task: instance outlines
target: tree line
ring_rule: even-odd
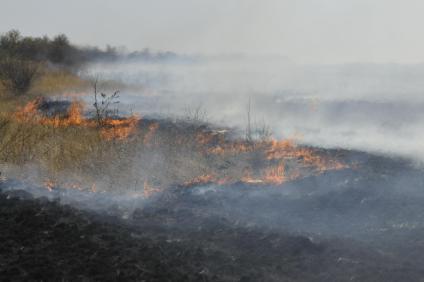
[[[20,32],[16,30],[10,30],[0,36],[0,82],[5,88],[7,92],[17,95],[26,93],[39,72],[41,68],[46,69],[53,67],[56,68],[64,68],[70,70],[76,70],[84,64],[89,62],[98,61],[110,61],[118,59],[119,55],[116,49],[108,46],[104,51],[96,47],[81,47],[71,44],[66,35],[60,34],[51,38],[47,36],[37,37],[22,36]]]
[[[114,60],[118,58],[118,54],[117,49],[109,46],[104,51],[96,47],[79,47],[72,45],[66,35],[60,34],[52,38],[47,36],[37,37],[22,36],[18,30],[12,30],[0,36],[0,58],[16,58],[35,61],[36,62],[47,62],[58,65],[70,67],[74,67],[93,60]]]
[[[57,35],[51,38],[47,36],[37,37],[24,36],[17,30],[11,30],[0,35],[0,83],[6,88],[8,92],[16,95],[26,93],[30,87],[32,82],[39,72],[40,68],[64,68],[71,71],[77,70],[82,66],[87,63],[99,61],[108,62],[119,60],[123,61],[128,60],[137,60],[151,63],[177,60],[182,61],[190,61],[193,59],[188,56],[181,56],[169,51],[163,52],[153,52],[147,49],[141,51],[127,52],[119,52],[116,47],[107,46],[104,50],[97,47],[83,47],[72,44],[66,35],[62,34]]]

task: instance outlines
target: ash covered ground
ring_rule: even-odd
[[[358,165],[343,170],[331,171],[278,185],[259,185],[244,183],[233,183],[229,185],[205,184],[187,187],[175,186],[148,199],[119,199],[117,195],[75,192],[71,195],[59,188],[52,192],[36,193],[47,189],[12,180],[6,180],[1,183],[0,206],[0,276],[3,281],[263,281],[421,281],[423,276],[424,195],[422,170],[405,160],[372,155],[354,151],[333,150],[326,152]]]

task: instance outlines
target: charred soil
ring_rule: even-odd
[[[252,193],[258,193],[258,188],[240,185],[235,188],[227,187],[233,194],[196,190],[197,188],[176,188],[158,196],[148,204],[136,209],[125,219],[117,212],[102,213],[77,209],[63,203],[35,197],[23,190],[3,191],[0,195],[0,280],[5,281],[421,281],[424,271],[414,260],[421,260],[419,250],[409,257],[406,250],[402,253],[395,247],[387,248],[385,243],[377,244],[375,239],[363,240],[339,236],[326,236],[292,231],[288,221],[284,227],[284,219],[297,208],[298,215],[290,216],[307,222],[315,220],[310,212],[301,213],[299,202],[291,207],[289,203],[296,200],[285,200],[275,195],[275,187],[261,197],[252,197]],[[321,207],[316,213],[322,216],[323,210],[330,209],[334,216],[341,216],[370,195],[352,186],[338,193],[328,191],[303,201],[310,207]],[[260,206],[260,202],[272,204],[272,198],[283,206],[279,211],[282,225],[278,228],[263,222],[252,216],[240,220],[235,210],[240,210],[243,202],[249,204],[252,215]],[[321,185],[318,180],[309,179],[299,183],[304,187]],[[342,174],[342,180],[349,176],[354,179],[362,171],[352,175]],[[371,208],[374,204],[362,207],[378,215],[376,210]],[[402,243],[403,235],[396,239],[393,234],[393,242]],[[337,206],[342,200],[345,204],[337,212]],[[410,242],[420,243],[416,239],[406,242],[405,249]],[[232,205],[234,210],[225,208]],[[271,213],[265,210],[271,218]],[[325,223],[325,217],[320,218]],[[412,250],[414,246],[407,247]]]

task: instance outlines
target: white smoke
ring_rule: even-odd
[[[121,96],[121,102],[125,109],[138,112],[144,115],[182,115],[187,108],[202,107],[208,114],[209,121],[220,124],[243,128],[246,126],[247,102],[251,100],[254,123],[270,125],[276,137],[297,137],[303,143],[315,146],[354,149],[408,157],[424,161],[424,148],[421,143],[424,130],[424,100],[422,94],[424,90],[424,65],[368,64],[332,65],[298,65],[280,57],[272,57],[216,56],[202,59],[196,62],[172,62],[151,64],[138,62],[93,65],[88,70],[88,74],[95,74],[105,78],[143,86],[139,91],[124,91]]]

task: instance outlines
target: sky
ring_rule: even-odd
[[[327,64],[356,62],[367,63],[417,63],[424,62],[424,18],[422,14],[424,10],[424,1],[420,0],[213,0],[71,0],[0,0],[0,32],[5,32],[11,29],[18,29],[25,35],[37,36],[64,33],[74,42],[81,45],[97,45],[104,48],[107,44],[115,46],[124,46],[131,50],[138,50],[149,48],[153,50],[172,51],[185,54],[230,54],[239,53],[257,55],[280,55],[300,63],[318,63]]]

